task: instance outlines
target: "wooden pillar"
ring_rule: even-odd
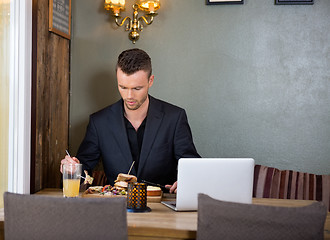
[[[59,171],[60,161],[65,155],[65,151],[68,147],[69,113],[70,51],[70,40],[53,33],[48,30],[49,16],[49,1],[39,0],[33,0],[33,31],[32,88],[32,115],[31,138],[31,194],[47,187],[60,187],[61,175]]]

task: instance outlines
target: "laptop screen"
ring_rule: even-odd
[[[183,158],[179,160],[178,167],[178,181],[176,201],[176,206],[177,210],[197,210],[197,204],[198,193],[203,193],[208,195],[213,198],[226,201],[245,203],[252,203],[253,180],[254,168],[254,160],[251,158]]]

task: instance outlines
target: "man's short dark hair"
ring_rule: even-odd
[[[125,74],[130,75],[138,71],[142,70],[146,71],[149,75],[150,78],[152,71],[151,59],[149,56],[146,52],[140,49],[135,48],[133,49],[125,50],[119,55],[117,64],[116,68],[116,72],[117,71],[119,67]]]

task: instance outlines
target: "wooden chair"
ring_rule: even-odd
[[[302,240],[306,239],[320,240],[324,238],[324,226],[327,213],[326,206],[321,202],[316,202],[310,205],[303,207],[279,207],[228,202],[216,200],[204,194],[199,194],[198,199],[198,217],[197,240],[211,240],[215,239],[230,240],[242,239],[249,240],[279,240]]]
[[[34,239],[60,240],[73,239],[85,240],[96,239],[116,239],[120,240],[128,238],[127,225],[126,198],[63,198],[47,196],[17,194],[5,192],[4,195],[4,212],[5,220],[4,227],[6,240],[11,240],[18,239],[22,240],[27,239],[31,240]]]
[[[330,208],[330,175],[319,175],[289,170],[280,170],[276,168],[259,165],[255,165],[254,174],[253,197],[260,198],[294,199],[309,200],[314,200],[321,201],[327,206],[328,212]]]
[[[105,186],[107,183],[107,178],[104,171],[102,170],[96,170],[98,171],[93,171],[92,176],[94,179],[92,185],[93,186]]]

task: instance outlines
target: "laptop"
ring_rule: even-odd
[[[242,203],[252,203],[253,180],[254,172],[254,159],[250,158],[180,158],[178,164],[178,177],[176,201],[162,201],[161,203],[170,208],[176,211],[197,211],[198,201],[198,193],[203,193],[208,195],[213,198],[220,200]]]

